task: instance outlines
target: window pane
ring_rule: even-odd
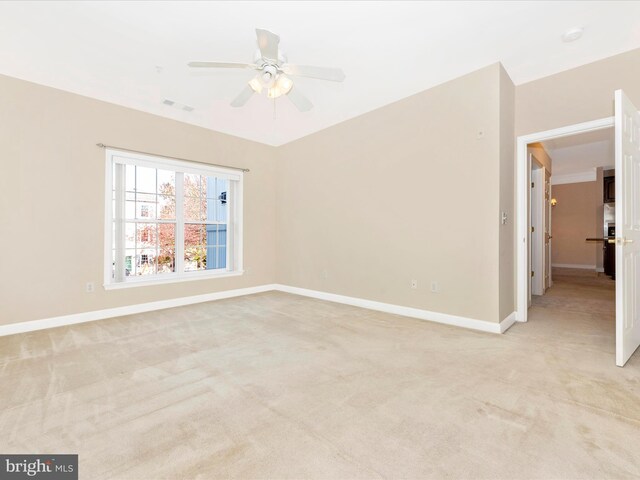
[[[125,205],[125,218],[128,219],[135,219],[135,201],[126,200]]]
[[[203,209],[203,200],[199,197],[194,197],[184,196],[184,215],[185,221],[200,221],[202,216],[201,212]]]
[[[175,172],[164,170],[157,170],[157,193],[168,195],[175,195]]]
[[[125,191],[131,192],[135,191],[135,174],[136,166],[126,164],[125,167]]]
[[[136,228],[137,234],[137,243],[136,248],[141,249],[155,249],[157,244],[157,224],[151,223],[138,223]]]
[[[203,195],[207,198],[215,199],[219,199],[220,195],[224,192],[228,191],[228,181],[225,179],[216,178],[218,177],[206,176],[208,177],[203,177]]]
[[[133,222],[127,222],[125,225],[125,249],[136,249],[136,224]]]
[[[175,213],[176,209],[175,196],[165,195],[159,195],[158,198],[157,214],[159,219],[175,219]]]
[[[204,192],[206,199],[206,216],[202,219],[205,220],[220,222],[227,222],[227,199],[228,181],[220,178],[208,176],[210,177],[204,177],[203,185],[207,185]]]
[[[207,236],[206,240],[207,254],[207,269],[220,269],[226,268],[226,241],[227,225],[206,225],[206,232]]]
[[[171,224],[158,224],[159,240],[158,269],[158,274],[165,273],[170,273],[175,271],[175,225]]]
[[[204,225],[190,224],[185,224],[184,231],[184,271],[193,271],[206,269],[206,228]]]
[[[156,169],[145,167],[136,166],[136,192],[141,193],[156,193]]]
[[[202,218],[203,221],[222,222],[226,222],[227,220],[228,211],[227,202],[216,199],[205,199],[204,206],[204,218]]]
[[[141,276],[150,275],[154,275],[156,272],[156,252],[155,248],[151,249],[140,249],[136,250],[136,275]]]
[[[185,173],[183,185],[184,185],[184,193],[185,197],[201,197],[201,190],[200,186],[201,182],[201,175],[189,174]]]
[[[135,262],[136,253],[134,248],[130,249],[128,247],[125,251],[125,276],[131,276],[136,275],[136,260]]]
[[[137,218],[148,219],[156,219],[156,201],[153,202],[137,202]]]
[[[202,196],[206,198],[212,198],[212,195],[215,195],[215,182],[216,178],[214,177],[203,176],[201,179],[201,185],[202,183],[201,192]]]
[[[142,193],[136,192],[136,218],[141,218],[156,219],[156,204],[158,200],[156,195],[153,193]]]

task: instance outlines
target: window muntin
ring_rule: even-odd
[[[107,150],[107,174],[111,200],[108,206],[106,220],[110,233],[105,254],[105,285],[126,284],[144,281],[178,280],[241,272],[241,201],[242,173],[179,161]]]

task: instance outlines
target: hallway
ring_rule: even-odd
[[[615,354],[615,282],[608,277],[588,270],[561,268],[553,268],[553,286],[542,296],[534,296],[529,313],[529,321],[527,325],[527,334],[538,336],[550,342],[562,342],[568,347],[583,348],[611,355],[612,361]]]

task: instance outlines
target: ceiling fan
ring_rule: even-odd
[[[278,48],[280,37],[272,32],[262,29],[256,29],[257,41],[259,49],[255,56],[253,64],[218,62],[190,62],[187,66],[195,68],[225,68],[252,69],[258,72],[256,76],[250,80],[240,94],[231,102],[231,106],[236,107],[243,106],[255,92],[260,94],[263,90],[267,91],[268,98],[277,98],[285,94],[297,108],[301,112],[309,111],[313,105],[297,88],[290,76],[300,76],[337,82],[341,82],[346,78],[342,69],[288,64],[286,56]]]

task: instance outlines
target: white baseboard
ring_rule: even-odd
[[[596,267],[596,272],[600,273],[604,273],[604,268],[598,267],[597,269]]]
[[[500,322],[499,327],[500,325],[500,333],[503,333],[507,331],[517,320],[517,312],[514,311],[504,319]]]
[[[494,333],[501,333],[509,327],[502,328],[501,324],[443,313],[435,312],[409,307],[385,303],[354,297],[353,297],[278,284],[275,288],[280,291],[337,303],[345,304],[368,309],[424,320],[455,326]],[[513,316],[515,319],[515,312]]]
[[[563,268],[585,269],[595,270],[596,269],[596,265],[576,264],[552,264],[552,267]]]
[[[375,301],[279,284],[269,284],[260,286],[217,292],[194,296],[184,297],[74,314],[4,325],[0,325],[0,336],[10,335],[88,322],[122,316],[194,304],[276,290],[288,293],[394,314],[454,326],[493,333],[504,333],[516,320],[516,312],[512,313],[501,322],[497,323],[465,317]]]
[[[67,315],[4,325],[0,325],[0,336],[3,336],[75,324],[152,311],[235,297],[275,290],[275,285],[270,285],[261,286],[230,290],[199,295],[158,301],[100,310]]]

